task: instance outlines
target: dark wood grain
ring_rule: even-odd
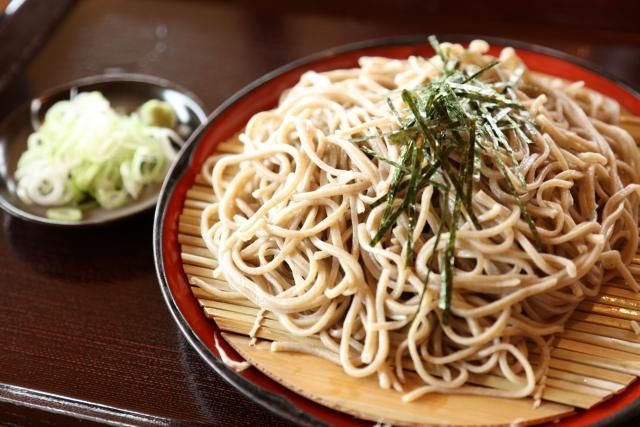
[[[43,227],[0,215],[0,423],[66,425],[108,421],[139,425],[154,424],[272,425],[283,422],[234,390],[205,365],[183,339],[164,305],[156,281],[151,250],[152,214],[148,213],[113,226],[70,231]],[[316,1],[257,2],[86,0],[76,3],[25,66],[4,89],[0,108],[6,111],[31,96],[58,84],[111,69],[153,74],[167,78],[192,90],[212,109],[238,89],[273,68],[317,50],[350,42],[393,35],[424,33],[470,33],[507,37],[547,45],[587,59],[640,87],[640,10],[635,1],[495,2],[492,8],[487,1],[397,1],[370,0],[366,8],[344,1]],[[2,34],[9,24],[19,26],[19,14],[0,18],[0,59],[6,43],[21,43]],[[14,65],[0,62],[0,75]]]

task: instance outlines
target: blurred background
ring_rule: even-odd
[[[640,85],[640,2],[616,0],[576,0],[531,2],[496,0],[453,1],[443,0],[370,0],[366,2],[339,0],[308,1],[116,0],[43,1],[39,0],[0,0],[0,4],[8,9],[0,21],[0,38],[12,41],[0,47],[0,93],[6,93],[8,81],[13,81],[14,90],[28,90],[34,93],[69,80],[114,69],[154,74],[173,80],[199,94],[211,109],[245,84],[276,67],[315,51],[355,41],[406,34],[455,33],[486,35],[516,39],[552,47],[589,60],[635,85]],[[12,25],[7,15],[29,15],[20,19],[20,25]],[[18,78],[19,84],[5,74],[22,70]],[[15,93],[12,98],[22,97],[23,93]],[[3,100],[0,111],[8,107]]]

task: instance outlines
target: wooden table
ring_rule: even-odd
[[[531,2],[497,1],[490,11],[483,1],[406,1],[368,0],[366,9],[344,0],[268,2],[218,1],[85,0],[78,2],[29,0],[0,19],[0,115],[45,89],[74,79],[115,69],[152,74],[173,80],[196,93],[210,110],[247,83],[279,65],[321,49],[363,39],[415,33],[472,33],[507,37],[547,45],[587,59],[609,70],[613,74],[640,88],[640,11],[635,1],[582,2]],[[273,425],[283,423],[224,382],[190,348],[174,324],[161,297],[156,280],[151,249],[152,217],[151,212],[115,225],[78,230],[53,229],[27,223],[0,212],[0,423],[70,425],[92,422],[119,422],[138,425],[155,424]]]

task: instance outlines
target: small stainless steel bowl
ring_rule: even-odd
[[[91,91],[99,91],[108,99],[114,109],[128,113],[133,112],[148,99],[160,99],[170,104],[176,112],[177,118],[176,130],[185,141],[207,119],[203,105],[194,95],[170,81],[152,76],[124,73],[122,74],[109,74],[84,78],[50,90],[10,113],[0,124],[0,207],[12,215],[26,220],[51,225],[75,227],[108,223],[142,212],[155,206],[162,184],[147,185],[137,200],[131,199],[123,206],[113,209],[97,207],[83,212],[83,219],[79,221],[63,221],[50,219],[46,215],[46,207],[24,204],[15,194],[16,182],[14,178],[18,160],[27,147],[27,138],[34,130],[32,122],[36,120],[42,121],[47,110],[56,102],[67,99],[75,93]]]

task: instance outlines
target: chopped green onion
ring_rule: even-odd
[[[49,208],[46,212],[47,217],[53,220],[68,221],[72,222],[81,220],[83,216],[81,209],[75,208]]]
[[[129,116],[115,112],[100,92],[85,92],[77,95],[71,99],[57,102],[46,113],[44,123],[28,138],[28,148],[20,157],[15,175],[17,182],[16,194],[24,203],[44,206],[82,209],[88,200],[96,200],[103,208],[115,208],[127,202],[129,198],[137,198],[145,185],[162,180],[176,151],[171,141],[180,142],[180,137],[170,129],[176,122],[175,113],[168,104],[157,100],[148,101],[135,113]],[[56,210],[51,215],[61,215]],[[60,211],[67,215],[68,211]]]

